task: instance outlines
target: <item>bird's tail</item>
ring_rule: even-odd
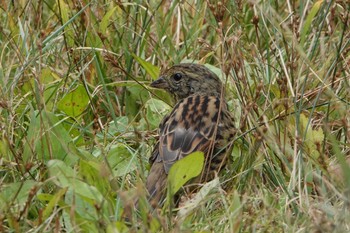
[[[153,163],[147,179],[146,187],[148,191],[149,195],[149,202],[153,208],[160,207],[161,207],[163,203],[166,196],[167,176],[167,175],[164,169],[163,163],[158,162],[154,162],[156,163]]]

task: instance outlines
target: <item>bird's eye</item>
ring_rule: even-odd
[[[176,73],[173,75],[173,79],[176,81],[180,81],[182,77],[182,74],[178,73]]]

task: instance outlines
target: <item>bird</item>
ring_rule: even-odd
[[[205,161],[201,174],[191,182],[204,183],[214,178],[216,173],[220,172],[225,165],[228,157],[232,150],[232,142],[236,132],[234,124],[234,119],[228,108],[227,104],[224,97],[224,86],[216,74],[211,71],[204,65],[192,63],[179,63],[162,72],[158,79],[149,84],[152,88],[163,89],[172,95],[176,103],[174,107],[169,114],[164,117],[159,126],[159,138],[149,159],[151,166],[146,182],[146,188],[148,192],[150,205],[154,208],[159,207],[163,204],[166,197],[167,177],[171,167],[177,161],[194,152],[200,151],[204,153]]]

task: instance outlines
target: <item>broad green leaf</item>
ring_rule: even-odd
[[[152,78],[154,80],[158,78],[160,72],[159,68],[139,57],[135,54],[131,54],[135,59],[146,71]]]
[[[42,69],[41,73],[39,78],[40,78],[41,85],[42,84],[49,84],[56,81],[57,80],[59,80],[59,76],[48,68],[43,68],[45,69]]]
[[[65,201],[69,206],[73,206],[74,204],[74,211],[81,217],[88,220],[97,220],[98,218],[98,214],[94,205],[95,204],[100,204],[101,202],[93,198],[85,198],[81,195],[77,193],[75,189],[69,188],[65,196]]]
[[[56,74],[48,68],[43,68],[39,77],[41,85],[42,84],[44,84],[44,100],[46,104],[46,109],[50,111],[54,108],[54,99],[56,92],[57,94],[57,90],[59,83],[60,82],[57,82],[59,79],[58,75]]]
[[[45,162],[51,159],[58,159],[63,160],[69,164],[73,164],[78,158],[77,154],[73,152],[75,152],[75,147],[72,143],[72,139],[59,120],[53,113],[49,112],[41,111],[40,113],[37,111],[32,111],[30,115],[30,123],[28,132],[27,137],[27,143],[24,144],[24,148],[23,157],[24,161],[29,161],[33,157],[41,159]]]
[[[61,187],[67,187],[71,185],[70,179],[74,178],[74,172],[72,168],[66,165],[63,161],[57,160],[50,160],[48,163],[48,169],[50,177],[53,177],[57,179],[55,180],[54,180],[57,185]]]
[[[173,164],[169,172],[168,178],[170,193],[173,195],[188,181],[193,178],[199,175],[201,172],[203,168],[204,160],[204,153],[202,152],[197,151],[197,152],[192,153]]]
[[[3,138],[1,136],[0,138],[0,154],[4,160],[5,158],[6,157],[11,158],[12,154],[11,155],[11,150],[9,148],[9,142]]]
[[[121,117],[116,117],[117,122],[112,121],[108,123],[108,134],[116,136],[127,132],[132,129],[129,128],[129,122],[128,117],[124,116],[119,116]],[[99,133],[98,136],[104,137],[103,133]]]
[[[127,227],[125,223],[121,221],[116,221],[118,222],[113,222],[108,225],[106,229],[106,233],[114,233],[116,232],[121,233],[126,233],[130,232],[130,229]]]
[[[219,77],[221,81],[225,83],[226,80],[225,79],[223,76],[223,71],[219,68],[215,66],[208,64],[204,64],[205,66]]]
[[[79,166],[80,164],[79,175],[82,177],[84,177],[84,181],[90,185],[94,186],[95,187],[103,194],[107,194],[109,187],[108,175],[109,173],[106,167],[107,166],[102,166],[101,163],[96,162],[92,161],[80,160]]]
[[[86,108],[88,106],[89,100],[88,94],[86,92],[85,88],[81,85],[79,85],[79,86],[61,99],[58,104],[58,109],[64,112],[69,116],[75,118],[82,114],[83,112]]]
[[[126,109],[125,109],[127,116],[131,119],[132,119],[138,114],[140,110],[140,106],[149,99],[149,93],[146,89],[139,85],[135,85],[133,86],[129,86],[127,87],[128,93],[127,92],[128,95],[126,99],[125,100]]]
[[[0,208],[1,210],[6,209],[7,205],[7,204],[11,204],[11,202],[15,203],[17,205],[21,206],[25,204],[28,199],[28,196],[31,189],[39,184],[38,182],[31,180],[26,180],[22,182],[17,182],[9,184],[5,184],[1,189],[0,196]]]
[[[73,208],[74,208],[74,204],[71,204],[72,208],[68,208],[64,209],[66,211],[63,211],[62,216],[63,221],[66,232],[78,232],[76,231],[83,232],[96,233],[101,232],[97,229],[97,225],[96,222],[90,220],[86,221],[88,220],[81,218],[75,211],[74,218],[72,218],[73,212],[69,211]]]
[[[237,190],[234,190],[231,195],[234,197],[230,200],[232,200],[230,204],[231,204],[230,208],[230,212],[233,213],[240,211],[242,208],[242,204],[240,200],[240,196],[241,196],[238,192]]]
[[[323,131],[321,127],[317,129],[312,129],[310,124],[309,126],[308,123],[308,118],[304,115],[302,113],[300,117],[301,129],[305,136],[304,141],[304,145],[306,145],[306,148],[309,155],[315,159],[317,159],[320,155],[319,150],[317,150],[317,145],[321,145],[324,138],[324,136]]]
[[[140,126],[141,130],[148,129],[154,129],[158,127],[161,121],[165,115],[169,112],[170,108],[170,106],[163,101],[154,98],[150,98],[145,104],[146,112],[146,117],[141,119],[140,122]]]
[[[122,144],[118,144],[118,145],[112,147],[108,152],[107,158],[109,165],[112,169],[113,175],[119,177],[119,176],[123,176],[130,172],[135,170],[136,168],[136,162],[130,150]]]
[[[70,189],[74,190],[74,193],[78,194],[83,197],[90,198],[88,199],[94,200],[99,203],[103,200],[102,194],[94,187],[82,181],[81,177],[77,175],[77,173],[63,162],[59,160],[51,160],[48,162],[48,166],[50,177],[55,178],[54,181],[58,186],[63,187],[69,187],[69,191]]]
[[[17,19],[14,19],[17,17],[13,14],[10,13],[12,12],[8,12],[7,16],[8,24],[8,28],[11,32],[12,35],[18,35],[19,33],[19,29],[16,23]]]

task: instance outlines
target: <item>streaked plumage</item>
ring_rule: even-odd
[[[200,177],[195,182],[204,182],[213,178],[215,172],[218,172],[224,165],[229,152],[227,144],[234,137],[235,131],[233,118],[227,108],[227,105],[223,97],[223,90],[222,83],[216,75],[203,65],[183,63],[172,67],[164,72],[159,78],[151,84],[152,87],[164,89],[172,94],[177,102],[171,113],[164,118],[159,127],[159,140],[154,150],[150,159],[152,166],[148,177],[146,186],[150,196],[150,202],[154,208],[164,199],[166,193],[167,175],[172,165],[178,160],[193,152],[198,151],[204,152],[206,160],[204,169]]]

